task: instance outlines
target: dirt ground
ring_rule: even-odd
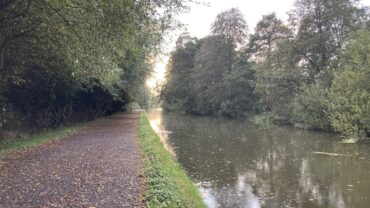
[[[77,133],[60,140],[23,151],[10,154],[0,159],[0,207],[8,208],[15,207],[139,207],[144,207],[142,200],[143,180],[140,174],[142,167],[137,141],[137,128],[139,113],[122,113],[99,120],[90,124]]]

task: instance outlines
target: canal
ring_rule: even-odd
[[[338,135],[328,133],[300,130],[294,128],[277,126],[262,127],[243,121],[206,117],[201,117],[168,113],[158,110],[153,110],[148,113],[148,117],[153,128],[160,136],[166,147],[184,168],[197,186],[206,204],[211,208],[222,207],[228,208],[241,207],[251,208],[268,207],[295,207],[310,208],[321,207],[336,208],[347,207],[366,208],[370,207],[370,145],[362,144],[341,144]]]

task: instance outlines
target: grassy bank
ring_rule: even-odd
[[[163,207],[183,207],[185,208],[190,207],[199,208],[206,207],[197,189],[194,185],[181,166],[176,162],[172,156],[164,147],[158,136],[151,127],[146,117],[145,113],[142,113],[140,118],[139,135],[139,141],[141,148],[144,161],[146,188],[145,195],[145,199],[148,207],[152,208]]]
[[[59,139],[64,137],[70,134],[77,132],[84,124],[79,124],[69,127],[61,127],[50,131],[45,133],[42,133],[38,135],[30,137],[11,139],[7,139],[0,142],[0,156],[5,154],[16,150],[23,149],[46,143],[50,141]]]

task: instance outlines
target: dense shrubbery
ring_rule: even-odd
[[[328,105],[330,101],[328,97],[328,93],[326,89],[322,86],[318,84],[312,84],[314,85],[304,86],[304,91],[295,97],[292,103],[293,111],[292,121],[297,125],[301,124],[303,128],[322,129],[330,129],[329,114],[328,109]]]
[[[242,16],[235,8],[222,13],[218,16],[212,28],[212,34],[208,37],[198,40],[193,38],[180,44],[172,54],[168,67],[168,82],[162,92],[163,107],[167,109],[207,115],[246,116],[257,113],[266,113],[275,121],[290,123],[306,128],[333,130],[348,136],[363,136],[369,133],[370,125],[369,102],[370,64],[369,60],[370,48],[369,11],[357,5],[358,1],[344,0],[297,0],[294,8],[290,13],[289,21],[286,25],[273,14],[265,15],[257,25],[253,34],[249,35],[248,42],[245,34],[246,26]],[[190,51],[192,59],[185,59],[181,51]],[[224,31],[224,34],[215,32],[215,28],[219,31]]]
[[[349,44],[344,54],[344,56],[341,62],[338,73],[334,76],[334,80],[330,89],[329,115],[330,121],[334,129],[346,135],[363,136],[365,133],[370,134],[370,53],[370,31],[359,31],[354,35],[353,39]]]
[[[173,26],[173,15],[179,12],[185,8],[184,2],[147,0],[79,1],[11,0],[2,0],[0,4],[0,120],[0,126],[10,127],[16,114],[18,122],[22,120],[34,124],[39,128],[56,126],[68,120],[87,119],[123,110],[126,103],[135,100],[143,105],[147,97],[145,81],[151,67],[148,61],[158,51],[158,47],[162,40],[163,32]]]

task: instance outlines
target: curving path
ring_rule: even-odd
[[[9,155],[4,158],[0,159],[0,207],[110,207],[143,207],[142,197],[143,185],[143,179],[140,175],[141,168],[141,161],[138,148],[136,131],[139,114],[135,113],[122,113],[102,119],[85,127],[79,132],[68,137],[52,143]]]

